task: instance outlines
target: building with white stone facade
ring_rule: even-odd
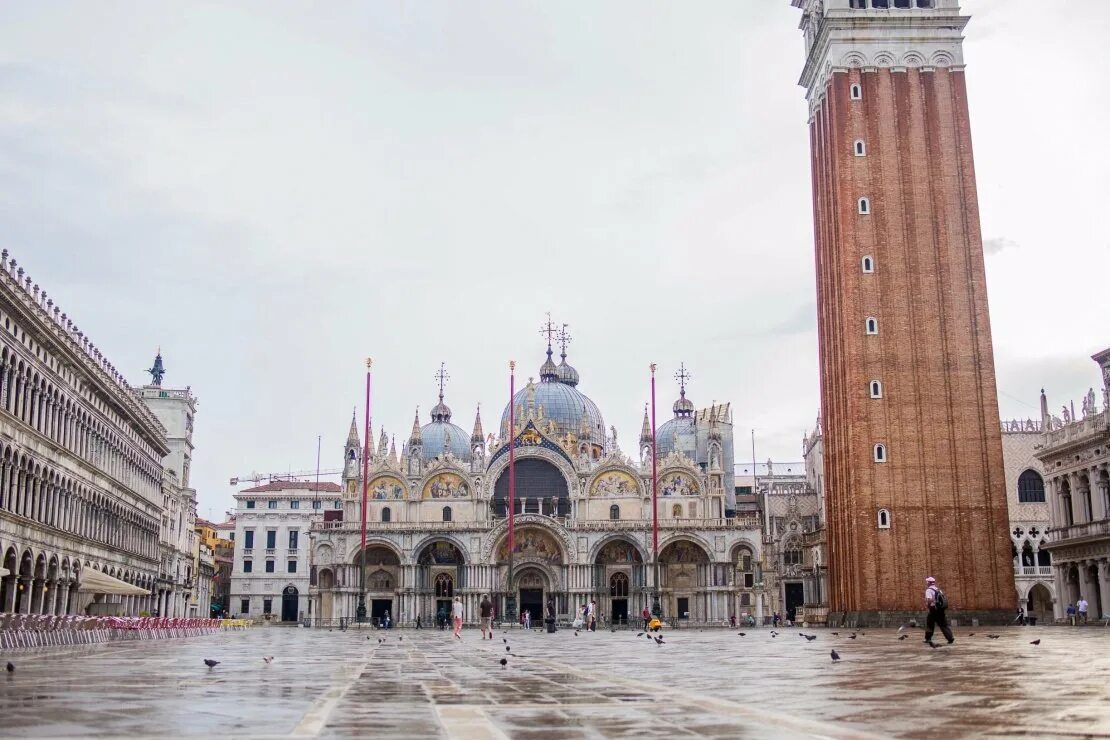
[[[1056,596],[1051,556],[1047,547],[1051,525],[1044,481],[1044,470],[1037,455],[1043,443],[1042,422],[1031,419],[1002,421],[1002,441],[1015,578],[1017,605],[1030,617],[1034,617],[1039,621],[1052,621]]]
[[[1050,506],[1051,530],[1046,549],[1051,553],[1056,592],[1055,617],[1064,618],[1067,605],[1077,603],[1080,598],[1088,601],[1090,618],[1110,616],[1110,347],[1092,356],[1101,371],[1102,397],[1100,404],[1093,386],[1082,400],[1080,413],[1076,413],[1073,403],[1062,407],[1059,417],[1050,414],[1047,398],[1043,392],[1041,405],[1043,429],[1042,445],[1036,454],[1043,466]]]
[[[290,622],[313,616],[309,603],[310,553],[310,530],[313,523],[322,521],[326,512],[339,512],[342,508],[341,489],[338,484],[329,482],[274,481],[237,492],[233,535],[234,551],[227,611],[237,617]]]
[[[83,575],[93,570],[151,591],[159,578],[159,524],[163,503],[162,457],[169,452],[165,429],[107,358],[6,251],[0,254],[0,569],[0,611],[55,614],[106,613],[134,614],[154,608],[154,597],[109,595],[82,590]]]
[[[163,460],[162,495],[162,511],[159,533],[159,573],[156,585],[156,602],[154,612],[160,616],[208,616],[208,604],[200,604],[198,597],[198,565],[199,539],[195,530],[197,515],[196,491],[189,485],[193,450],[193,432],[198,401],[189,387],[175,389],[162,386],[165,371],[162,356],[159,351],[149,372],[152,377],[151,383],[139,389],[140,396],[166,429],[169,452]]]
[[[592,599],[606,621],[637,618],[654,590],[652,528],[652,434],[646,410],[635,460],[618,447],[615,429],[605,427],[599,407],[578,388],[580,374],[566,362],[566,336],[560,365],[552,360],[550,324],[548,350],[536,383],[531,378],[503,411],[497,436],[485,435],[478,413],[469,433],[454,424],[442,390],[426,424],[417,417],[400,453],[384,432],[368,460],[367,546],[364,553],[360,543],[362,449],[353,419],[347,445],[341,517],[314,523],[313,612],[322,618],[355,618],[360,598],[360,563],[369,619],[379,618],[388,610],[395,621],[409,624],[418,616],[427,624],[458,595],[463,600],[467,622],[477,620],[480,597],[490,595],[498,615],[509,617],[510,593],[520,614],[526,610],[538,619],[550,601],[559,617],[569,617]],[[761,557],[760,521],[755,512],[736,510],[733,471],[732,417],[728,403],[697,410],[685,393],[685,371],[678,399],[673,405],[673,417],[656,430],[661,608],[665,617],[721,624],[739,613],[763,608],[753,575]],[[516,512],[512,579],[508,567],[509,448],[515,453]]]

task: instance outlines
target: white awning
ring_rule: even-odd
[[[126,595],[149,595],[149,590],[135,586],[91,568],[81,571],[79,582],[78,591],[96,593]]]

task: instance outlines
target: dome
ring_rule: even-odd
[[[579,379],[578,371],[567,363],[564,354],[562,360],[556,368],[556,381],[572,386],[577,386]]]
[[[537,411],[542,407],[544,422],[553,421],[556,427],[555,436],[560,438],[567,434],[579,435],[584,419],[592,435],[592,443],[604,446],[606,438],[605,425],[600,411],[594,402],[575,387],[561,382],[548,381],[536,384],[532,384],[516,393],[513,399],[513,406],[519,410],[522,406],[526,412]],[[509,427],[510,408],[506,406],[501,421],[501,427],[504,436]],[[542,421],[539,426],[545,426]]]
[[[674,413],[676,418],[689,417],[693,415],[695,410],[694,403],[685,397],[684,387],[680,394],[680,398],[676,400],[672,407]]]
[[[449,435],[449,448],[452,455],[457,458],[464,461],[470,461],[471,456],[470,443],[470,434],[456,425],[444,420],[437,420],[423,426],[420,430],[423,460],[431,460],[443,454],[445,441]]]
[[[696,446],[697,440],[695,419],[691,416],[677,416],[656,429],[657,456],[661,458],[676,450],[692,459],[696,457]]]

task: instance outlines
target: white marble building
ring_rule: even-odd
[[[1084,398],[1077,414],[1073,403],[1063,406],[1059,417],[1050,414],[1047,398],[1042,391],[1043,438],[1037,456],[1043,464],[1050,506],[1051,530],[1047,549],[1051,553],[1056,592],[1055,617],[1063,618],[1068,604],[1076,604],[1081,597],[1088,601],[1090,618],[1110,616],[1110,348],[1092,356],[1100,368],[1102,387],[1101,404],[1093,386]]]
[[[1036,456],[1043,441],[1042,422],[1028,419],[1002,421],[1002,442],[1017,597],[1017,606],[1025,610],[1026,614],[1041,621],[1052,621],[1056,596],[1051,556],[1047,547],[1051,525],[1045,491],[1043,466]]]
[[[290,622],[312,616],[309,604],[310,550],[310,530],[312,523],[322,521],[326,511],[338,512],[342,507],[340,485],[328,482],[318,484],[299,481],[274,481],[241,491],[234,496],[237,503],[234,515],[234,551],[228,612],[238,617]]]
[[[360,597],[360,561],[370,619],[389,611],[395,620],[431,622],[456,594],[463,598],[468,622],[475,620],[481,595],[491,595],[499,614],[507,614],[510,592],[520,610],[539,615],[551,599],[559,616],[570,616],[582,604],[594,599],[606,620],[637,618],[653,592],[651,474],[651,431],[646,411],[639,441],[639,459],[631,459],[618,447],[615,430],[605,427],[599,407],[578,389],[579,373],[566,362],[565,341],[560,365],[552,361],[550,344],[537,383],[529,380],[513,399],[513,426],[508,405],[502,414],[498,438],[485,435],[478,414],[469,433],[454,424],[442,392],[425,425],[417,417],[400,455],[384,431],[368,462],[368,538],[364,554],[360,544],[362,450],[354,421],[348,438],[341,519],[314,524],[313,612],[323,618],[354,618]],[[760,522],[755,513],[735,510],[731,411],[726,403],[697,411],[682,386],[671,419],[657,429],[659,554],[663,615],[698,622],[723,622],[744,611],[760,613],[764,605],[752,577],[761,556]],[[515,451],[516,515],[513,577],[509,581],[507,499],[510,444]]]
[[[82,574],[92,569],[145,589],[153,589],[159,574],[159,521],[162,511],[162,459],[169,451],[164,427],[97,347],[74,324],[72,320],[4,251],[0,257],[0,566],[10,573],[0,579],[0,611],[61,614],[86,612],[134,614],[155,608],[154,596],[109,596],[82,591]]]

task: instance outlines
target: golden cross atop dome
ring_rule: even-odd
[[[686,369],[684,363],[680,363],[680,368],[675,374],[674,378],[680,382],[680,390],[684,393],[686,384],[692,377],[690,373]]]
[[[442,402],[444,394],[444,389],[446,382],[450,380],[450,377],[445,368],[445,363],[441,362],[440,368],[435,375],[438,382],[439,390],[439,397]]]

